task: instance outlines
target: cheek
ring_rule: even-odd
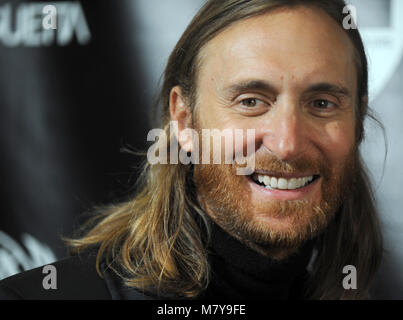
[[[203,104],[199,106],[197,117],[198,123],[202,128],[209,129],[217,129],[222,130],[222,129],[235,127],[227,113],[224,107],[218,107],[208,100],[206,100]]]
[[[352,122],[343,122],[335,121],[325,125],[320,136],[319,135],[318,145],[327,159],[328,160],[335,165],[344,163],[344,161],[351,151],[354,145],[355,135],[354,126]]]
[[[233,118],[227,121],[223,121],[223,127],[220,129],[231,129],[232,137],[227,141],[232,141],[233,144],[232,148],[233,152],[233,157],[238,156],[250,156],[255,153],[257,144],[256,141],[258,133],[256,129],[256,124],[252,121],[245,121],[245,119],[240,120]]]
[[[254,124],[249,121],[245,121],[245,119],[238,119],[227,112],[215,109],[213,112],[206,112],[203,115],[202,122],[203,128],[210,129],[210,133],[215,136],[217,135],[217,140],[221,139],[220,147],[224,153],[227,143],[232,143],[232,149],[233,153],[245,153],[249,143],[252,148],[255,144]],[[204,109],[207,111],[208,108]]]

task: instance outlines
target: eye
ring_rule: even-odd
[[[314,108],[322,110],[327,110],[332,108],[336,108],[337,106],[336,104],[328,100],[324,99],[316,99],[318,100],[314,100],[311,104]]]
[[[248,98],[241,100],[241,104],[246,107],[249,108],[253,108],[257,107],[259,103],[261,103],[262,102],[258,99],[254,98]]]
[[[237,98],[235,104],[235,109],[233,109],[237,111],[241,114],[247,116],[258,116],[268,111],[271,105],[268,99],[269,98],[261,98],[251,94],[249,96],[245,94]]]

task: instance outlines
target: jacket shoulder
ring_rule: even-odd
[[[104,279],[100,277],[96,270],[96,252],[90,251],[50,264],[52,267],[45,268],[45,266],[40,267],[11,276],[0,281],[0,299],[95,299],[99,300],[104,299],[111,299],[110,291]],[[43,284],[47,283],[52,272],[53,289]]]

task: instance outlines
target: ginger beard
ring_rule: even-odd
[[[321,193],[320,200],[307,199],[303,200],[270,200],[257,202],[252,200],[252,191],[247,179],[252,179],[247,176],[236,175],[236,164],[204,164],[196,165],[194,169],[194,179],[200,203],[210,218],[224,230],[253,249],[265,255],[278,255],[280,260],[283,256],[282,251],[287,256],[296,250],[308,240],[313,238],[326,229],[352,188],[353,184],[357,152],[354,146],[343,163],[337,167],[330,167],[327,159],[317,159],[301,158],[288,162],[284,162],[273,156],[265,149],[260,148],[254,155],[256,170],[261,170],[288,173],[315,172],[320,175],[321,183]]]

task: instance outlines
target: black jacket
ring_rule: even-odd
[[[239,242],[218,227],[213,224],[211,244],[209,248],[209,262],[212,270],[210,283],[207,289],[200,295],[199,299],[228,299],[247,300],[288,299],[304,299],[305,281],[308,276],[307,267],[312,251],[313,241],[309,241],[301,248],[300,252],[281,262],[262,256]],[[0,281],[0,299],[91,299],[102,300],[106,299],[121,300],[155,300],[184,299],[167,293],[154,296],[150,292],[146,294],[130,287],[125,286],[122,280],[111,268],[107,268],[105,262],[100,263],[101,276],[97,273],[96,266],[97,247],[77,255],[51,264],[56,268],[57,289],[45,289],[43,285],[44,278],[49,274],[43,272],[43,267],[38,268],[15,275]]]
[[[96,251],[91,251],[50,264],[56,268],[57,280],[57,289],[45,289],[43,285],[43,280],[48,274],[43,272],[43,266],[38,268],[23,272],[7,278],[0,281],[0,300],[18,299],[53,300],[97,300],[124,299],[147,300],[153,299],[153,297],[145,295],[131,288],[128,292],[120,290],[117,277],[113,274],[111,270],[106,268],[104,263],[101,263],[102,279],[96,271]]]

